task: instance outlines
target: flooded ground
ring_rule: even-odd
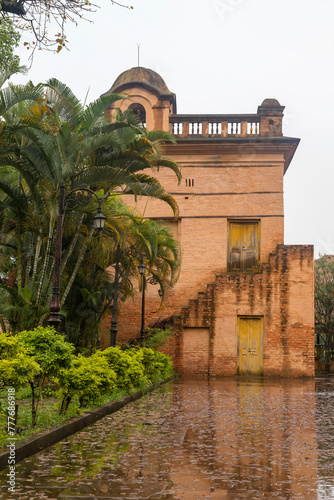
[[[180,380],[161,388],[77,434],[18,464],[16,469],[17,493],[9,495],[5,484],[7,470],[0,473],[2,485],[0,498],[25,500],[46,499],[78,500],[107,499],[191,500],[204,499],[220,500],[257,499],[334,499],[334,378],[310,380],[240,380],[236,379],[214,380]]]

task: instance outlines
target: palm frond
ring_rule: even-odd
[[[69,123],[75,128],[83,111],[83,107],[81,103],[77,98],[69,87],[55,78],[50,78],[45,85],[47,92],[47,99],[50,111],[60,117],[60,119]]]
[[[88,105],[81,115],[80,118],[81,125],[84,129],[89,130],[95,125],[97,121],[108,107],[118,100],[125,99],[123,98],[127,98],[121,94],[108,94],[110,95],[103,96]]]
[[[0,90],[0,116],[2,116],[6,113],[13,107],[19,103],[19,102],[28,100],[35,101],[42,97],[42,85],[32,86],[30,81],[28,84],[24,85],[10,86],[6,88]]]

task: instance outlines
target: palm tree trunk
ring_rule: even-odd
[[[50,302],[52,293],[51,284],[53,276],[54,262],[55,261],[53,261],[51,266],[49,276],[45,290],[46,290],[45,295],[45,297],[48,304]]]
[[[71,255],[79,237],[81,224],[82,224],[85,214],[81,214],[81,215],[77,229],[75,234],[73,238],[67,253],[65,257],[62,262],[61,267],[61,273],[65,268],[69,258]]]
[[[42,229],[39,229],[39,233],[37,239],[35,251],[34,263],[33,267],[32,284],[36,283],[35,282],[37,272],[37,268],[40,252],[42,243],[41,230]]]
[[[31,269],[32,260],[33,250],[33,236],[31,233],[30,236],[28,250],[28,255],[26,268],[25,279],[25,284],[29,283],[28,282]]]
[[[49,303],[51,299],[52,292],[51,285],[53,278],[54,260],[53,258],[52,264],[50,269],[49,278],[45,289],[46,291],[45,296],[47,303]],[[62,224],[64,224],[64,221],[65,213],[62,218]],[[62,271],[62,268],[61,269]]]
[[[50,216],[49,231],[47,245],[45,253],[44,261],[38,289],[37,293],[36,304],[38,306],[40,302],[41,294],[44,280],[49,260],[50,256],[51,244],[52,244],[54,225],[54,219],[51,214]]]
[[[17,280],[18,290],[21,290],[22,286],[22,261],[21,242],[21,231],[20,224],[18,224],[17,229],[17,272],[18,270],[17,276],[18,282]]]
[[[63,295],[60,302],[60,305],[63,306],[77,274],[85,254],[85,252],[94,232],[94,226],[92,226],[87,237],[85,242],[82,246],[75,266],[70,279]]]
[[[21,227],[20,214],[19,217],[17,228],[17,271],[18,269],[17,280],[18,290],[20,291],[22,287],[23,276],[22,269],[22,246],[21,231]],[[18,182],[21,193],[24,193],[22,185],[22,177],[20,171],[18,174]],[[21,145],[22,147],[23,140],[22,138]]]

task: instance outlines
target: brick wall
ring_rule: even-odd
[[[237,161],[228,156],[220,155],[212,166],[212,158],[208,154],[184,156],[177,155],[177,148],[172,151],[174,159],[180,160],[183,176],[181,185],[177,186],[175,175],[166,169],[162,169],[158,174],[159,180],[169,192],[173,193],[179,205],[179,220],[174,222],[167,221],[171,226],[182,247],[182,266],[179,281],[167,296],[162,309],[157,291],[154,287],[148,285],[146,301],[146,323],[181,312],[180,308],[188,306],[189,300],[197,298],[198,291],[205,289],[207,283],[214,282],[216,275],[225,273],[227,265],[228,223],[229,218],[249,219],[253,217],[261,222],[261,263],[267,263],[270,252],[274,252],[278,244],[284,242],[283,191],[283,162],[281,158],[267,156],[263,158],[259,155]],[[140,296],[136,295],[134,302],[130,299],[120,306],[119,327],[119,338],[126,340],[139,334],[140,322]],[[155,200],[139,199],[135,205],[132,197],[128,196],[125,201],[147,217],[161,218],[172,217],[171,209],[162,202]],[[107,340],[110,320],[106,318],[102,326],[102,337]],[[194,186],[187,186],[189,179],[194,179]]]
[[[217,276],[215,283],[208,286],[205,293],[199,293],[197,300],[191,300],[188,307],[183,309],[178,328],[178,345],[175,351],[178,357],[176,364],[181,373],[186,374],[190,365],[196,365],[201,354],[193,350],[187,350],[182,337],[187,338],[189,329],[202,329],[208,336],[209,349],[208,372],[212,375],[237,375],[237,316],[263,316],[263,342],[264,376],[314,376],[314,321],[313,298],[313,246],[290,246],[278,245],[276,254],[271,254],[268,264],[263,266],[263,272],[258,274],[228,275],[228,274]],[[203,373],[202,365],[197,373]]]

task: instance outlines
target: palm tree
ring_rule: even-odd
[[[78,271],[71,289],[71,293],[67,296],[64,306],[66,313],[64,321],[64,327],[69,340],[77,346],[86,348],[96,345],[99,339],[101,319],[107,314],[112,312],[112,305],[114,297],[114,275],[112,268],[117,258],[117,251],[115,234],[118,234],[121,247],[119,286],[119,300],[124,301],[129,297],[134,295],[134,283],[138,275],[138,267],[139,260],[128,255],[127,251],[132,243],[142,252],[148,275],[159,283],[164,295],[177,279],[180,268],[181,254],[179,243],[173,238],[170,228],[151,220],[144,220],[141,215],[136,214],[123,204],[123,211],[120,206],[121,202],[114,197],[108,204],[108,211],[104,206],[104,212],[107,216],[108,226],[102,238],[97,236],[92,239],[85,253],[83,264]],[[71,259],[72,265],[76,264]]]
[[[58,213],[58,199],[60,186],[63,182],[68,192],[84,184],[99,192],[108,211],[108,201],[118,187],[118,193],[149,196],[164,200],[177,212],[176,202],[163,188],[155,177],[144,173],[144,169],[159,170],[161,166],[173,169],[180,180],[180,171],[175,163],[163,157],[159,148],[161,141],[173,139],[163,132],[149,133],[129,121],[106,122],[103,111],[121,96],[117,95],[104,96],[84,108],[67,86],[52,78],[45,86],[45,95],[41,97],[40,86],[34,89],[30,86],[27,98],[30,108],[20,119],[8,115],[8,111],[22,101],[11,90],[3,100],[3,116],[9,116],[0,136],[3,146],[0,162],[4,169],[5,174],[0,185],[0,220],[3,230],[2,248],[10,248],[18,270],[17,289],[30,291],[29,301],[36,309],[35,320],[41,322],[50,297],[55,223]],[[87,253],[96,240],[93,236],[92,220],[93,204],[84,207],[74,206],[64,221],[64,258],[62,272],[62,304],[66,307],[67,298]],[[115,219],[109,215],[107,222],[107,231],[115,230]],[[12,172],[18,172],[17,180],[13,183]],[[115,233],[121,236],[121,230]]]

